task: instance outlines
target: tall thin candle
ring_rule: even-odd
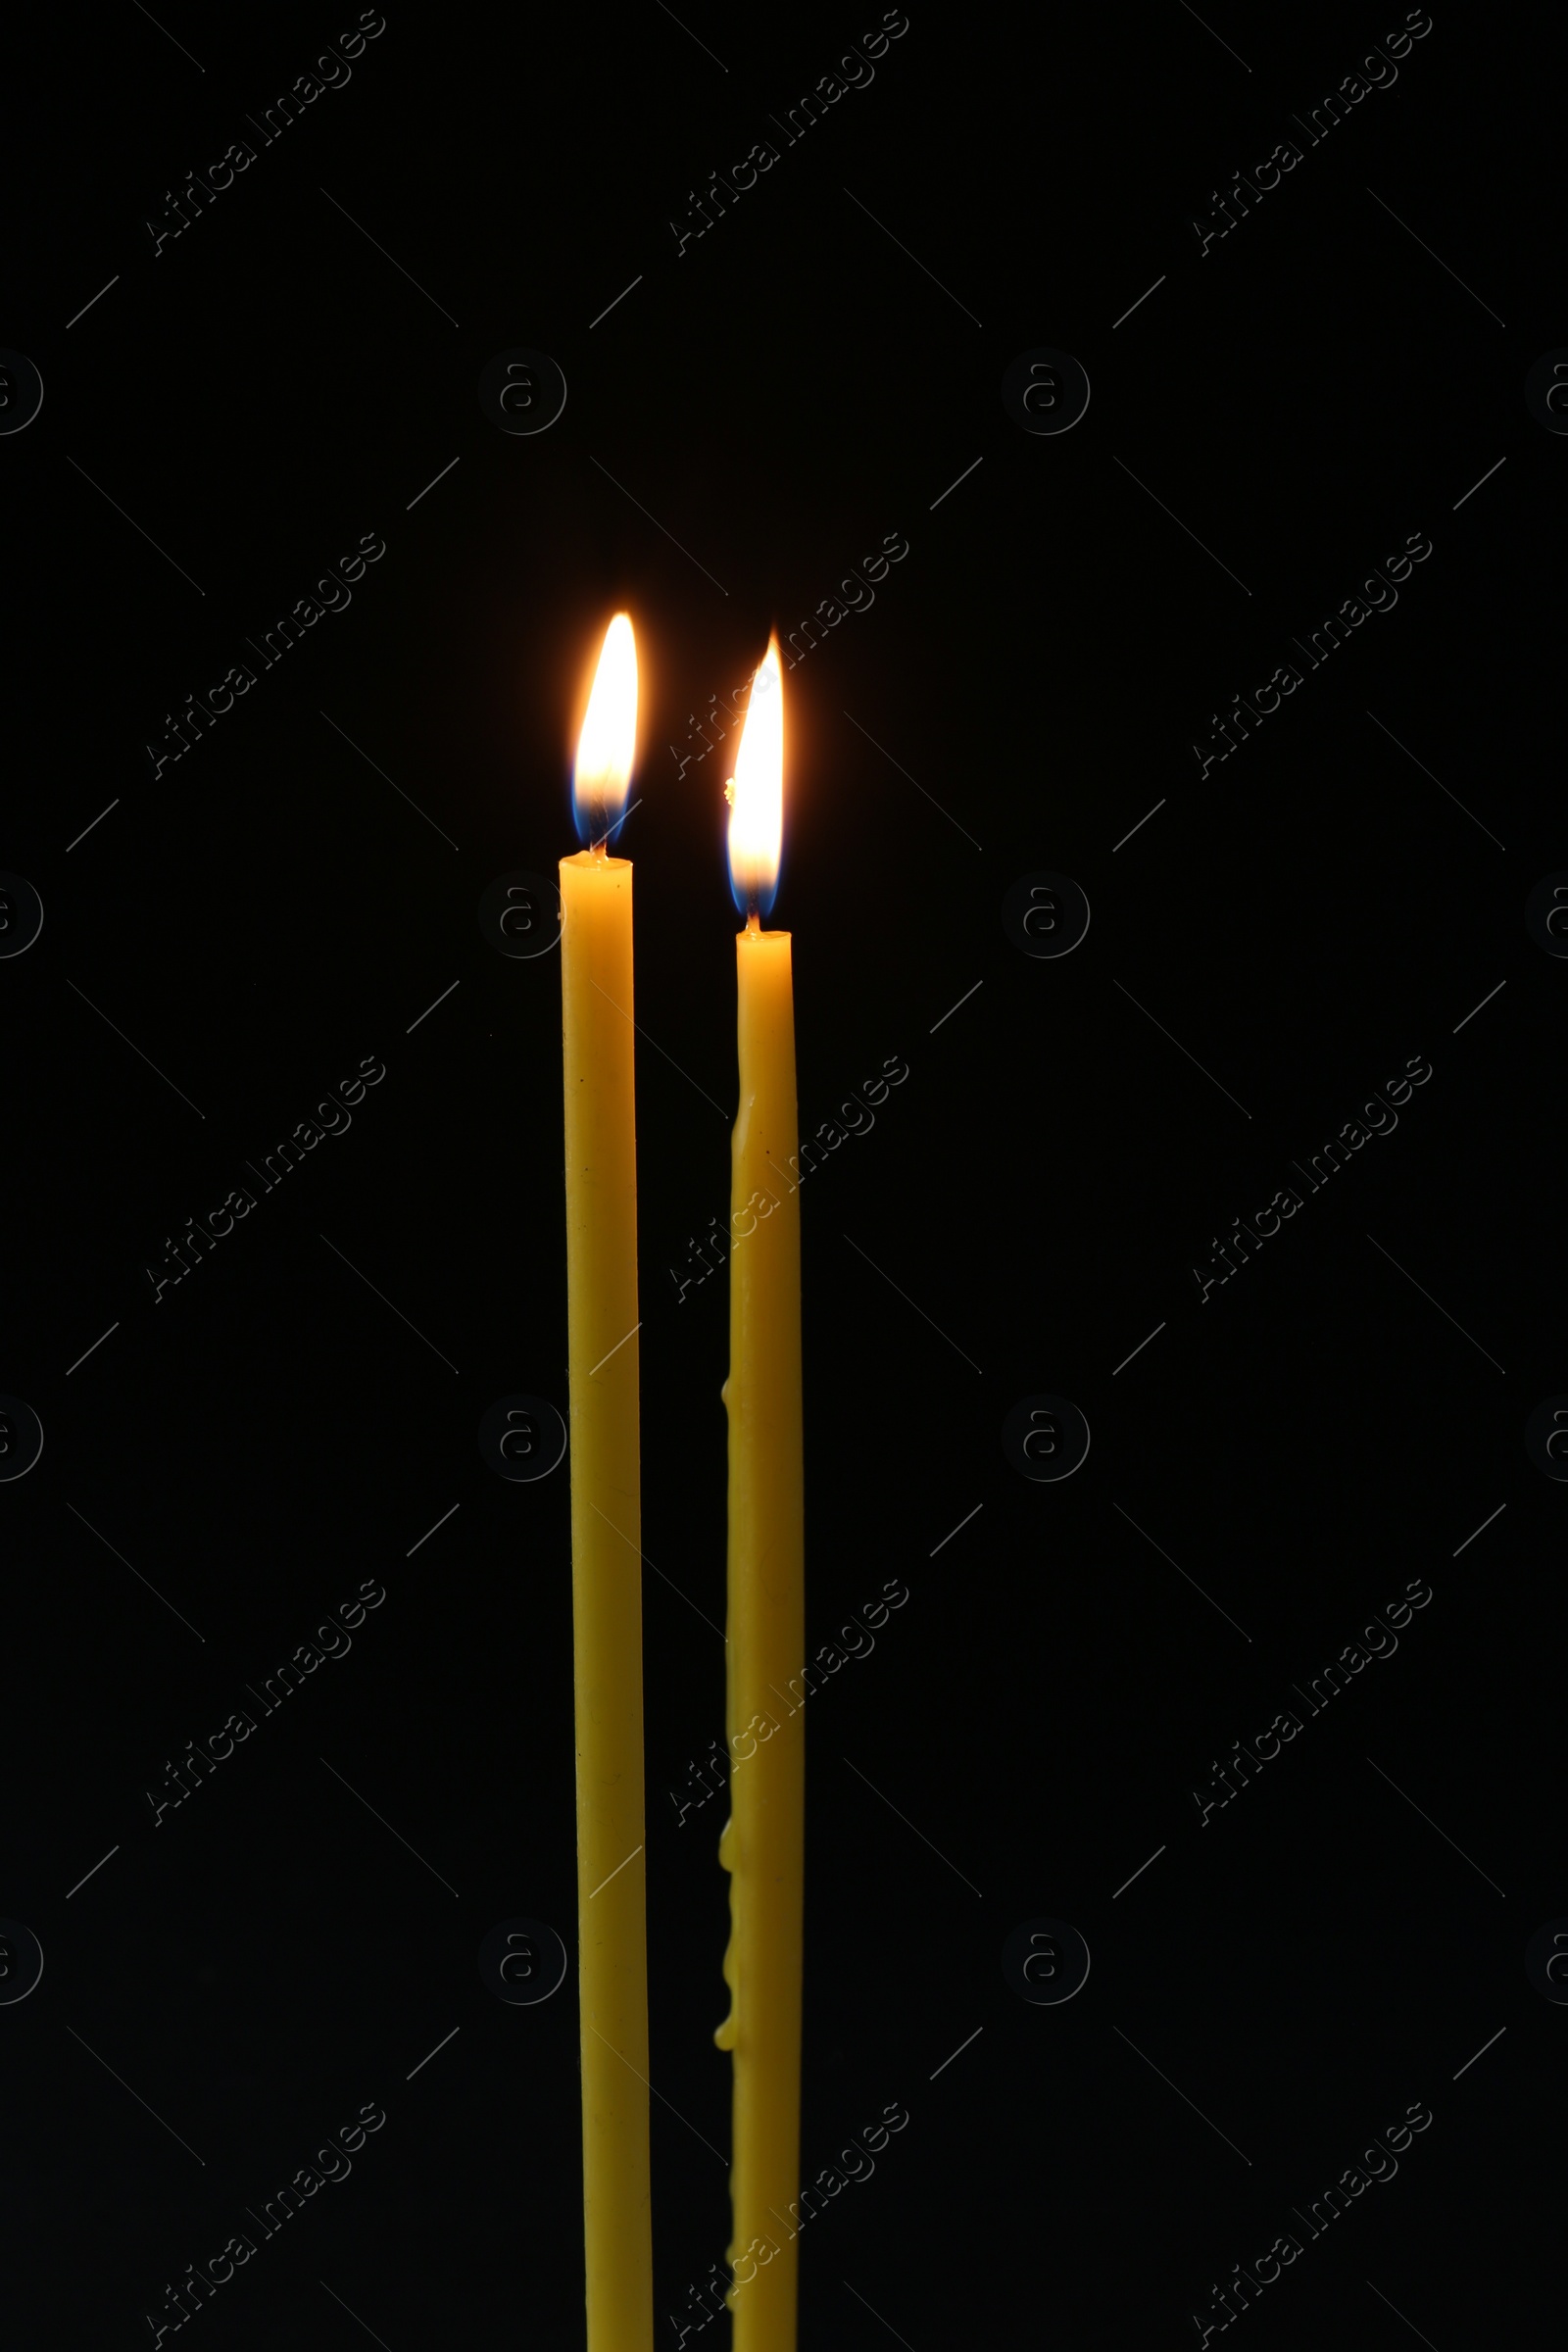
[[[730,1369],[723,1393],[729,1427],[727,1724],[731,1757],[731,1813],[720,1841],[720,1861],[730,1874],[731,1936],[723,1966],[732,2005],[714,2039],[733,2054],[732,2244],[734,2352],[795,2352],[798,2268],[792,2209],[799,2195],[805,1800],[804,1711],[779,1719],[782,1690],[804,1666],[804,1496],[798,1140],[791,935],[760,924],[776,889],[782,831],[782,686],[776,640],[756,675],[732,783],[729,848],[732,887],[749,919],[737,939],[739,1110],[733,1133]],[[753,1728],[761,1718],[776,1726],[763,1738]]]
[[[561,862],[579,1953],[587,2352],[653,2352],[649,2127],[641,1602],[638,1314],[636,1257],[632,882],[631,861],[606,856],[606,841],[623,809],[634,755],[637,672],[631,621],[617,613],[609,626],[578,748],[573,791],[579,831],[590,846]]]

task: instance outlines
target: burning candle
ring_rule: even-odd
[[[618,612],[609,624],[579,740],[572,797],[582,852],[561,861],[574,1681],[587,2352],[653,2352],[646,1951],[634,1080],[632,863],[605,853],[624,808],[636,745],[637,666],[631,620]]]
[[[731,1811],[718,1851],[730,1878],[731,1935],[723,1965],[732,2005],[714,2039],[733,2054],[732,2241],[729,2248],[734,2352],[795,2352],[798,2268],[792,2209],[799,2195],[804,1862],[804,1711],[785,1714],[779,1697],[804,1664],[804,1503],[798,1130],[790,933],[760,928],[776,891],[782,838],[782,684],[776,638],[756,675],[731,785],[728,847],[732,891],[748,921],[737,937],[739,1109],[733,1133],[730,1369],[724,1392],[729,1437],[726,1723],[731,1758]]]

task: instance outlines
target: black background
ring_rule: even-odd
[[[43,1458],[1,1497],[7,1758],[0,1910],[42,1939],[44,1980],[0,2021],[14,2342],[150,2342],[143,2317],[369,2099],[387,2126],[190,2325],[221,2345],[583,2341],[575,1976],[543,2007],[504,2008],[476,1971],[485,1931],[522,1913],[575,1936],[567,1477],[503,1485],[474,1443],[485,1406],[516,1390],[566,1402],[558,962],[498,956],[475,920],[486,885],[573,849],[566,784],[584,668],[617,605],[634,614],[644,680],[636,860],[648,1825],[657,2342],[673,2350],[727,2238],[721,1799],[678,1815],[723,1720],[724,1279],[677,1293],[690,1239],[725,1213],[736,1064],[721,747],[681,768],[691,720],[894,532],[910,552],[786,679],[790,757],[781,923],[794,930],[803,1127],[898,1054],[910,1076],[804,1190],[808,1614],[813,1645],[896,1577],[910,1598],[815,1701],[809,1759],[804,2162],[812,2174],[895,2099],[910,2125],[802,2239],[802,2344],[953,2346],[1017,2321],[1076,2347],[1196,2341],[1191,2314],[1418,2099],[1435,2124],[1246,2317],[1248,2341],[1484,2342],[1496,2308],[1544,2294],[1549,2175],[1529,2152],[1562,2074],[1562,2019],[1526,1982],[1525,1939],[1567,1905],[1560,1877],[1561,1496],[1524,1453],[1528,1410],[1565,1386],[1555,1118],[1563,970],[1526,937],[1526,893],[1567,860],[1555,731],[1565,447],[1526,411],[1525,372],[1568,332],[1537,227],[1555,206],[1557,51],[1546,24],[1446,15],[1319,146],[1292,127],[1403,14],[914,12],[864,86],[790,147],[776,118],[880,20],[641,8],[400,14],[273,144],[246,128],[354,15],[100,11],[13,44],[4,341],[42,371],[42,413],[0,450],[11,693],[2,862],[42,894],[43,934],[1,972],[8,1120],[1,1387],[42,1417]],[[367,1578],[388,1595],[334,1661],[156,1830],[145,1791]],[[334,1139],[155,1306],[164,1246],[369,1055],[387,1072]],[[1415,1577],[1435,1595],[1399,1641],[1206,1827],[1191,1793]],[[1200,777],[1192,743],[1415,532],[1433,555],[1235,756]],[[1259,1256],[1200,1304],[1193,1268],[1416,1054],[1433,1078]],[[387,549],[333,614],[157,778],[145,748],[366,532]],[[1001,1451],[1006,1410],[1041,1390],[1080,1405],[1094,1443],[1070,1482],[1028,1485]],[[1043,866],[1082,884],[1094,921],[1065,960],[1026,958],[1001,926],[1007,886]],[[1021,432],[999,397],[1007,363],[1038,344],[1076,354],[1094,390],[1070,434]],[[570,390],[547,434],[505,436],[480,413],[478,373],[512,346],[552,353]],[[1094,1965],[1067,2007],[1026,2005],[1001,1972],[1007,1934],[1041,1916],[1075,1924]],[[1204,255],[1191,218],[1288,135],[1303,161]],[[691,191],[769,136],[779,163],[677,256]],[[154,256],[167,195],[244,136],[256,162]]]

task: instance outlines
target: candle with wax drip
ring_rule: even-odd
[[[726,1724],[731,1759],[731,1811],[718,1850],[730,1878],[731,1935],[723,1965],[732,2005],[714,2039],[733,2056],[732,2240],[729,2249],[735,2352],[795,2352],[798,2271],[793,2209],[799,2196],[805,1800],[804,1712],[778,1720],[777,1697],[804,1666],[804,1494],[798,1137],[791,934],[760,927],[776,887],[782,836],[782,685],[776,639],[755,678],[730,792],[729,856],[733,892],[749,917],[737,940],[739,1108],[732,1141],[730,1372],[723,1391],[729,1430],[728,1589]]]

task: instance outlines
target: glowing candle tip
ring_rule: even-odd
[[[638,675],[634,634],[628,613],[616,612],[608,626],[577,746],[573,781],[573,813],[579,839],[599,856],[623,815],[634,761],[638,694]]]
[[[783,712],[781,663],[775,636],[754,677],[733,777],[725,788],[729,804],[728,854],[732,892],[738,908],[749,916],[748,928],[757,927],[759,913],[770,910],[777,890],[782,839]]]

